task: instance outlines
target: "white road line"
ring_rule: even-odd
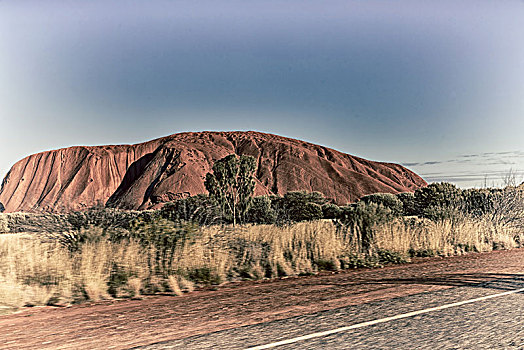
[[[251,347],[245,350],[259,350],[273,348],[279,346],[293,343],[314,338],[321,337],[337,333],[382,323],[405,318],[440,310],[472,303],[498,297],[504,296],[521,292],[524,292],[524,288],[505,292],[463,301],[425,309],[389,317],[365,322],[348,326],[322,332],[313,333],[306,335],[259,346]]]

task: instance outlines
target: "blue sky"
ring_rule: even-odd
[[[220,130],[258,130],[310,141],[369,159],[402,163],[431,181],[451,181],[465,187],[482,185],[487,175],[489,184],[499,182],[503,173],[524,171],[524,19],[524,1],[362,1],[154,1],[46,1],[0,0],[0,174],[5,174],[14,162],[32,153],[74,145],[134,143],[183,131]]]

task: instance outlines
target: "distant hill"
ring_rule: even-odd
[[[346,204],[368,194],[379,192],[394,193],[412,191],[427,184],[422,178],[398,164],[374,162],[339,152],[329,148],[302,141],[264,133],[250,132],[200,132],[180,133],[139,144],[83,147],[72,147],[35,154],[22,159],[13,166],[3,181],[0,193],[0,201],[7,212],[28,211],[64,212],[84,209],[97,205],[105,205],[126,209],[146,209],[159,207],[166,202],[206,192],[204,185],[205,174],[210,171],[215,161],[231,153],[251,155],[256,159],[258,167],[257,174],[256,194],[284,194],[289,191],[301,190],[321,192],[328,198],[339,204]]]

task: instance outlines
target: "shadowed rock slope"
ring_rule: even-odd
[[[345,204],[356,200],[364,195],[379,192],[394,193],[412,191],[427,184],[422,178],[409,170],[397,164],[374,162],[339,152],[322,146],[284,137],[256,132],[196,132],[177,134],[135,145],[72,147],[35,154],[25,158],[15,164],[3,181],[0,193],[0,201],[7,212],[22,211],[37,211],[64,212],[102,205],[126,209],[146,209],[159,207],[166,202],[206,192],[204,185],[205,174],[210,171],[215,161],[231,153],[252,155],[258,162],[256,194],[282,194],[295,190],[318,191],[339,204]]]

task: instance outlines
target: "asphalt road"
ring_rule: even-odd
[[[244,349],[265,345],[275,349],[524,349],[524,293],[515,291],[524,288],[524,275],[508,275],[504,278],[476,285],[465,285],[446,289],[346,307],[238,328],[140,347],[140,349]],[[370,321],[400,316],[400,319],[386,320],[378,324],[366,325],[355,329],[345,330],[322,336],[315,336],[310,339],[294,341],[296,338],[320,332],[329,331]],[[476,301],[470,300],[505,293],[510,293]],[[275,343],[292,339],[293,343],[281,345]],[[422,310],[427,310],[422,313],[411,316],[405,314]],[[461,305],[449,305],[465,301],[469,302]],[[444,309],[428,310],[444,305]]]

